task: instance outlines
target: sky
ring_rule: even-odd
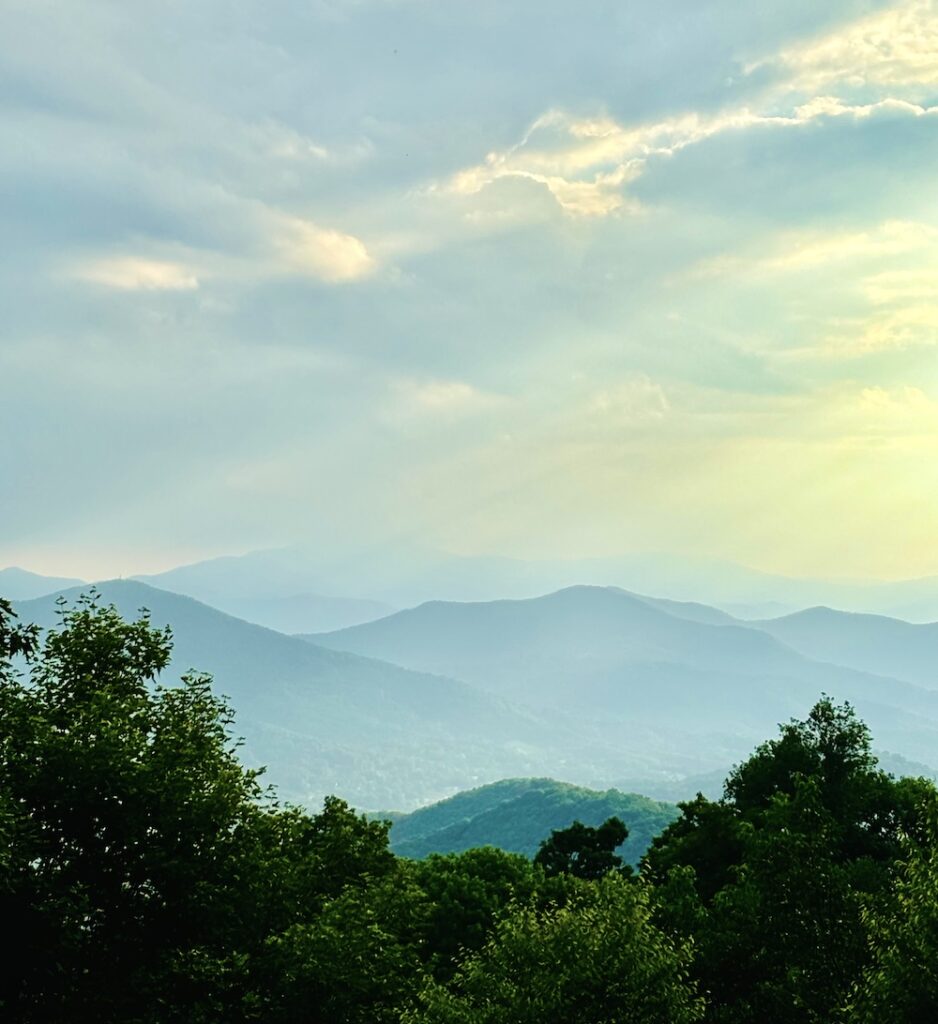
[[[650,550],[734,561],[784,575],[902,578],[938,571],[938,4],[929,2],[662,0],[569,3],[489,0],[0,0],[0,475],[0,564],[89,577],[155,570],[208,556],[300,542],[332,549],[427,544],[462,555],[593,557]]]

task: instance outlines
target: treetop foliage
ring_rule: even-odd
[[[547,876],[569,874],[579,878],[597,880],[612,871],[631,871],[628,866],[623,867],[623,858],[614,852],[628,839],[628,829],[620,818],[613,816],[597,827],[589,827],[577,820],[566,829],[553,830],[550,837],[543,841],[533,861],[542,868]]]

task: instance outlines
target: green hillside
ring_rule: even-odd
[[[530,779],[508,779],[458,794],[448,799],[405,815],[392,815],[391,846],[395,854],[420,859],[431,853],[459,852],[479,846],[492,845],[507,851],[533,856],[541,842],[555,829],[567,828],[575,819],[595,827],[613,815],[622,818],[629,830],[629,838],[620,850],[627,862],[636,864],[654,836],[661,832],[677,815],[677,808],[671,804],[612,789],[602,792],[543,778]]]

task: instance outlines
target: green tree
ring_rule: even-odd
[[[535,864],[541,867],[547,876],[567,874],[584,879],[598,879],[612,871],[630,873],[631,869],[623,866],[623,858],[614,852],[628,837],[628,829],[619,817],[611,817],[598,827],[587,826],[576,820],[568,828],[552,831],[551,836],[542,842],[534,860]]]
[[[779,738],[764,743],[728,776],[722,801],[698,799],[681,805],[681,817],[654,840],[643,862],[643,874],[659,886],[657,920],[679,934],[682,927],[693,929],[697,948],[694,973],[710,997],[709,1019],[728,1023],[760,1019],[795,1024],[828,1022],[868,958],[860,909],[862,898],[884,893],[892,883],[894,860],[902,854],[902,835],[920,829],[917,806],[928,784],[920,780],[895,780],[877,768],[868,730],[848,705],[837,706],[824,697],[804,720],[782,725]],[[698,903],[688,897],[687,878],[694,880]]]
[[[576,892],[563,907],[540,908],[534,903],[518,905],[502,919],[482,949],[465,960],[449,986],[429,982],[422,993],[420,1007],[404,1014],[404,1024],[602,1024],[683,1024],[701,1019],[702,1005],[687,977],[688,945],[675,942],[653,926],[648,894],[643,886],[611,874],[595,883],[577,882]]]
[[[868,933],[871,960],[848,1000],[845,1018],[851,1024],[929,1024],[938,1019],[938,837],[938,801],[933,797],[926,802],[924,816],[926,824],[921,840],[905,839],[908,857],[900,867],[896,887],[884,898],[869,902],[863,914]]]
[[[427,906],[421,945],[426,959],[435,976],[442,979],[450,978],[462,954],[481,948],[497,921],[514,901],[532,898],[540,878],[526,857],[490,847],[483,847],[456,854],[434,854],[421,861],[411,862],[409,868],[415,883],[423,893]]]
[[[171,633],[152,628],[145,614],[136,622],[124,622],[113,608],[100,608],[93,593],[61,612],[61,624],[37,651],[34,632],[15,625],[8,606],[0,606],[0,823],[4,843],[0,864],[0,914],[15,925],[15,949],[4,961],[0,1008],[7,1017],[23,1021],[180,1021],[253,1019],[268,994],[257,990],[270,980],[255,974],[255,965],[273,938],[318,918],[350,888],[364,889],[393,870],[385,823],[369,823],[338,800],[329,800],[319,816],[277,806],[259,785],[258,773],[242,768],[231,735],[232,713],[204,675],[189,674],[174,688],[157,684],[170,659]],[[12,668],[14,655],[31,656],[30,677],[26,682]]]
[[[413,1003],[424,978],[422,938],[428,901],[403,864],[394,871],[360,886],[351,885],[314,915],[270,936],[256,960],[257,1014],[264,1024],[306,1024],[311,1021],[338,1022],[345,1024],[397,1024],[403,1009]]]

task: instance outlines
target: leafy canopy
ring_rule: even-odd
[[[630,872],[630,866],[623,867],[623,858],[614,852],[628,838],[628,829],[619,817],[611,817],[598,827],[587,826],[576,820],[569,828],[553,830],[550,837],[542,842],[534,860],[544,871],[548,877],[563,874],[585,879],[597,880],[612,871]]]

